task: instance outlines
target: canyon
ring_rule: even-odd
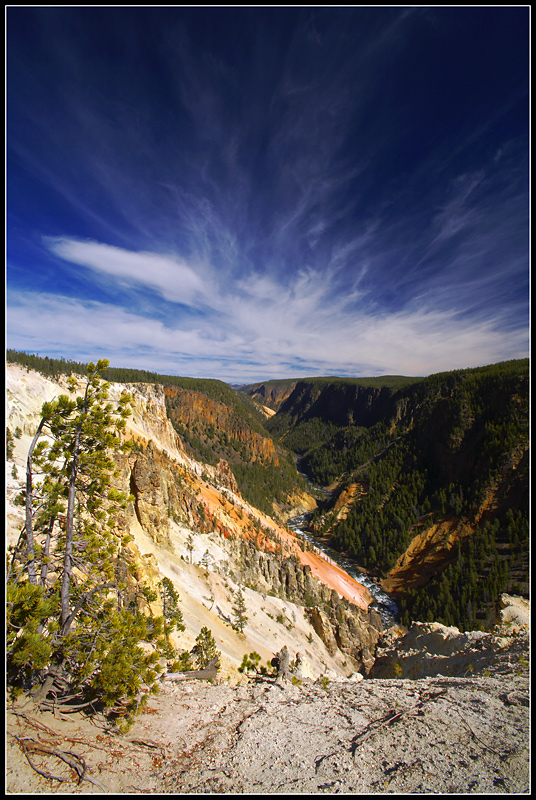
[[[112,401],[127,387],[133,399],[127,434],[136,443],[130,454],[117,456],[118,485],[133,497],[118,523],[134,537],[131,546],[144,581],[155,590],[166,576],[178,590],[185,629],[172,635],[177,651],[191,650],[202,626],[212,631],[221,658],[216,684],[195,680],[175,685],[164,683],[126,736],[111,730],[103,718],[30,712],[19,700],[8,705],[6,786],[9,793],[71,792],[76,793],[405,793],[496,793],[529,792],[529,603],[523,598],[502,595],[495,629],[486,633],[426,622],[385,627],[367,589],[293,533],[284,520],[316,508],[316,499],[302,486],[270,516],[246,501],[222,448],[210,464],[197,459],[171,420],[169,399],[176,401],[181,393],[156,383],[110,384]],[[50,378],[13,362],[6,369],[7,426],[14,435],[12,456],[6,461],[7,543],[14,543],[22,527],[22,510],[14,500],[23,487],[26,455],[44,402],[67,393],[66,377]],[[400,591],[424,572],[410,569],[426,553],[441,553],[459,521],[430,529],[426,542],[414,538],[409,556],[398,560],[385,587]],[[266,664],[285,646],[291,654],[292,670],[286,681],[238,672],[243,656],[255,651]],[[180,424],[198,424],[200,415],[232,430],[217,400],[182,393]],[[342,522],[367,492],[368,486],[354,476],[334,494],[333,515]],[[279,460],[277,445],[258,431],[251,438],[235,419],[233,438],[261,460]],[[489,509],[516,493],[516,467],[489,498]],[[239,587],[244,594],[248,620],[241,634],[233,626],[233,601]],[[85,763],[84,778],[75,783],[68,762]],[[398,421],[404,418],[408,404],[394,405]],[[161,614],[159,592],[151,610]],[[426,564],[431,571],[438,564],[433,554]],[[519,467],[526,451],[520,446]]]
[[[221,652],[221,674],[236,680],[237,670],[244,655],[255,649],[266,661],[287,643],[302,653],[316,677],[326,671],[346,676],[363,667],[371,667],[374,646],[383,625],[377,614],[369,608],[373,599],[367,589],[313,550],[306,548],[288,528],[249,505],[241,496],[229,466],[222,459],[214,466],[197,462],[186,451],[167,414],[165,391],[161,385],[133,384],[127,387],[133,398],[128,434],[136,444],[130,456],[117,456],[121,486],[134,497],[120,524],[134,536],[132,547],[148,585],[155,589],[162,577],[168,577],[179,592],[186,630],[176,636],[174,644],[179,650],[191,648],[203,625],[212,630]],[[66,392],[66,381],[50,380],[36,372],[14,364],[7,365],[7,426],[22,433],[15,441],[14,456],[7,469],[7,542],[13,544],[23,523],[22,510],[13,503],[16,495],[23,487],[26,454],[40,417],[42,403]],[[248,624],[242,637],[231,626],[233,596],[243,585],[248,607]],[[292,511],[303,511],[315,501],[304,495]],[[110,388],[110,399],[118,398],[124,385],[113,383]],[[206,569],[200,563],[208,552]],[[191,551],[186,544],[191,535],[193,542]]]
[[[348,556],[380,580],[383,588],[406,606],[410,618],[419,619],[445,610],[434,606],[433,598],[442,580],[444,598],[449,600],[445,622],[477,627],[493,617],[493,604],[498,600],[497,572],[503,590],[528,594],[528,557],[529,417],[528,362],[520,360],[415,379],[394,376],[372,379],[310,378],[298,381],[265,425],[272,435],[296,452],[302,468],[317,483],[330,489],[330,498],[322,501],[310,524],[310,532]],[[455,566],[468,558],[479,580],[490,589],[464,598],[456,588]],[[469,603],[479,609],[467,616],[463,606]],[[262,395],[259,386],[245,389]]]

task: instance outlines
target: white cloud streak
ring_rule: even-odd
[[[205,288],[206,282],[199,273],[199,268],[194,269],[183,261],[174,257],[145,252],[138,253],[95,242],[66,239],[49,239],[48,244],[53,253],[66,260],[131,285],[153,289],[169,301],[195,307],[201,305],[206,293]]]
[[[195,268],[174,257],[147,253],[134,253],[96,243],[61,239],[50,244],[56,254],[133,290],[153,289],[174,306],[176,313],[160,319],[106,302],[91,302],[44,293],[13,293],[8,311],[9,347],[50,354],[58,353],[76,360],[104,355],[116,366],[128,366],[199,377],[214,377],[233,382],[247,382],[263,378],[308,375],[360,375],[377,374],[424,375],[439,371],[476,366],[527,355],[526,331],[503,332],[496,318],[461,317],[453,312],[434,310],[430,305],[380,314],[365,310],[356,291],[341,295],[334,273],[321,282],[313,272],[304,270],[283,283],[270,276],[257,275],[232,282],[224,275],[209,281]],[[179,310],[186,304],[199,313],[184,316]]]

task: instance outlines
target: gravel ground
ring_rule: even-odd
[[[79,714],[61,722],[51,714],[31,715],[27,708],[13,707],[7,717],[7,793],[31,794],[42,793],[187,794],[191,793],[262,794],[412,793],[529,793],[529,678],[527,668],[503,674],[458,678],[437,677],[418,680],[366,680],[358,682],[255,682],[242,686],[218,686],[198,681],[164,686],[159,695],[150,701],[150,711],[141,715],[126,736],[120,736]],[[74,758],[81,757],[87,770],[79,785],[72,767]],[[35,769],[66,779],[62,782],[38,775]],[[70,766],[58,758],[58,753],[70,753]],[[22,752],[23,745],[34,765],[33,769]]]

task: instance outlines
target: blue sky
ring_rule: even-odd
[[[387,374],[422,375],[527,356],[529,323],[528,209],[529,15],[528,7],[309,7],[287,8],[11,7],[7,9],[7,347],[85,362],[106,356],[113,365],[244,383],[262,379],[322,375],[367,376]]]

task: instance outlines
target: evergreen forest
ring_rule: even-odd
[[[333,500],[317,510],[312,523],[314,534],[330,538],[329,544],[378,577],[386,577],[415,535],[445,521],[464,521],[474,534],[459,543],[454,553],[446,554],[439,574],[423,585],[404,593],[399,603],[403,620],[437,620],[467,628],[484,626],[490,622],[499,593],[506,590],[528,592],[528,521],[528,360],[517,360],[479,368],[438,374],[397,387],[397,381],[375,386],[375,394],[356,380],[351,394],[345,386],[347,405],[341,404],[341,381],[335,382],[331,389],[318,380],[303,381],[268,424],[271,430],[301,457],[301,467],[315,484],[333,489]],[[333,510],[336,499],[350,484],[358,487],[357,498],[346,517],[339,520]],[[374,402],[382,409],[380,419],[375,417]],[[496,498],[484,514],[490,495]],[[360,424],[347,424],[348,419],[358,419]]]

